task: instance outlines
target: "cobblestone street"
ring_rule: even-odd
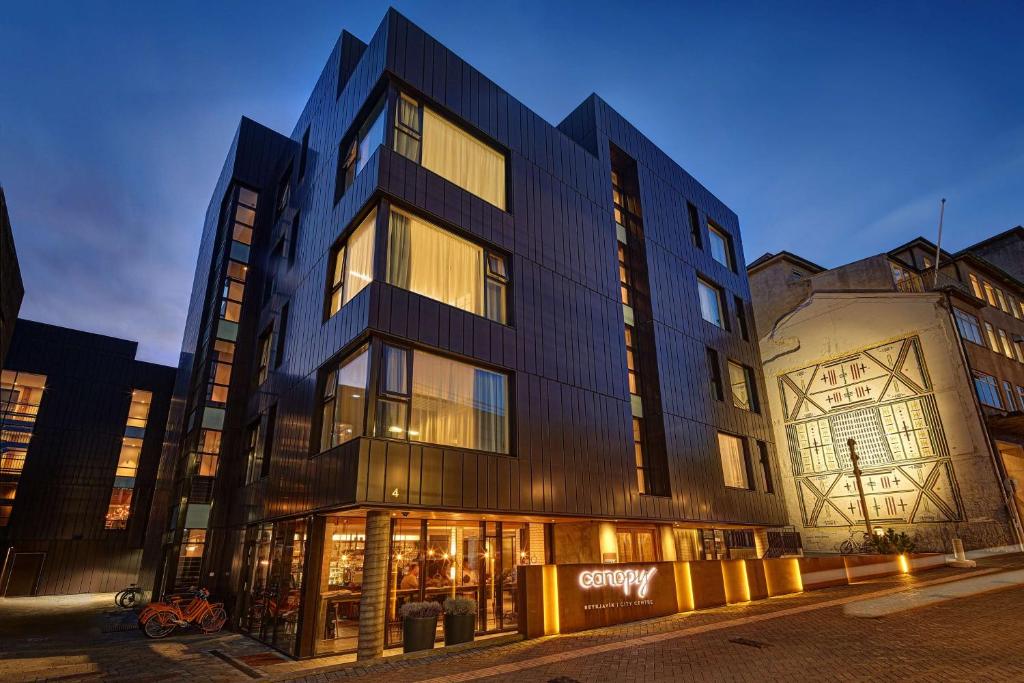
[[[525,681],[770,680],[857,680],[897,678],[911,680],[1024,680],[1024,660],[1019,653],[1019,614],[1024,608],[1024,555],[984,559],[975,570],[940,569],[911,577],[898,577],[563,636],[496,645],[460,652],[437,650],[420,656],[387,658],[370,663],[346,663],[343,658],[289,661],[250,639],[237,634],[176,636],[166,641],[146,641],[136,629],[127,630],[132,616],[108,607],[104,596],[0,601],[0,680],[250,681],[259,680],[329,681],[334,680],[401,681]]]

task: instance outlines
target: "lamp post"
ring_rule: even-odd
[[[849,438],[847,442],[849,448],[851,461],[864,518],[865,527],[869,538],[872,536],[872,529],[869,518],[866,500],[861,481],[861,473],[858,462],[859,458],[855,450],[855,439]]]

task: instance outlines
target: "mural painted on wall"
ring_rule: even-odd
[[[805,527],[835,527],[862,524],[864,519],[847,446],[848,438],[855,439],[871,523],[912,523],[958,521],[964,518],[962,504],[918,336],[878,345],[850,355],[783,374],[779,378],[792,468]]]

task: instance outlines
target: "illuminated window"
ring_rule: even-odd
[[[0,475],[3,485],[0,495],[0,527],[7,526],[11,515],[19,478],[25,464],[34,427],[46,386],[46,376],[6,370],[0,371]]]
[[[389,224],[386,282],[441,302],[501,323],[507,322],[507,294],[508,272],[505,258],[457,236],[433,224],[405,212],[392,209]]]
[[[369,357],[368,347],[364,346],[330,370],[325,377],[320,408],[320,451],[324,451],[364,434],[366,395],[368,383]]]
[[[984,299],[984,295],[978,277],[973,273],[969,273],[969,279],[972,290],[975,296],[980,299]]]
[[[721,264],[731,270],[733,269],[733,261],[731,245],[731,241],[727,234],[716,225],[710,221],[708,222],[709,244],[709,249],[713,258]]]
[[[1007,294],[1007,302],[1011,313],[1016,319],[1021,319],[1021,306],[1020,302],[1011,295]]]
[[[745,441],[738,437],[720,432],[718,432],[718,444],[722,464],[725,486],[734,488],[751,489],[750,464]]]
[[[125,431],[115,474],[114,484],[105,519],[105,529],[125,529],[130,515],[133,492],[152,400],[152,392],[136,389],[132,393]]]
[[[994,327],[988,322],[984,322],[986,333],[989,341],[990,347],[993,351],[1000,352],[1000,345]]]
[[[372,210],[363,220],[344,243],[335,249],[332,260],[329,300],[329,317],[334,315],[372,281],[375,225],[376,221],[376,210]]]
[[[1008,358],[1013,359],[1014,357],[1013,347],[1011,345],[1009,338],[1004,330],[1000,328],[998,330],[998,334],[1003,352]]]
[[[415,100],[403,94],[400,98],[396,112],[394,148],[397,152],[501,209],[505,209],[505,155]]]
[[[1024,411],[1024,386],[1017,385],[1016,388],[1017,397],[1019,405],[1021,410]]]
[[[745,410],[757,412],[758,408],[756,394],[756,387],[751,369],[729,360],[728,366],[733,406]]]
[[[418,350],[411,351],[385,344],[382,355],[381,382],[376,417],[376,436],[500,453],[509,453],[508,384],[506,375]],[[411,374],[406,366],[411,360]]]
[[[994,289],[999,308],[1005,313],[1009,313],[1010,311],[1003,293],[1001,289],[996,288]]]
[[[995,408],[1002,408],[999,396],[999,392],[996,380],[994,377],[974,370],[974,380],[975,386],[980,402],[984,405]]]
[[[714,325],[721,328],[725,326],[722,315],[722,307],[721,292],[717,287],[702,279],[698,278],[698,290],[701,312],[703,319]]]
[[[954,315],[958,329],[962,338],[973,343],[984,346],[984,340],[982,336],[980,325],[977,317],[954,307]]]
[[[650,481],[651,477],[651,473],[647,464],[644,451],[643,419],[638,417],[632,417],[632,435],[634,455],[637,471],[637,476],[638,492],[642,494],[651,493]]]
[[[377,148],[385,142],[386,97],[381,97],[369,113],[354,137],[342,150],[340,157],[338,190],[336,194],[336,200],[341,197],[368,162],[370,158]]]
[[[996,306],[997,303],[995,295],[995,291],[991,284],[987,281],[983,281],[983,285],[985,296],[986,301],[992,306]]]

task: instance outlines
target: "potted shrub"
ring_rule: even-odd
[[[473,641],[475,632],[475,620],[477,609],[477,603],[474,599],[463,597],[449,598],[444,600],[444,637],[446,646]]]
[[[398,614],[402,617],[403,635],[403,650],[407,653],[422,650],[433,649],[436,635],[437,620],[442,610],[441,605],[435,602],[411,602],[401,606]]]

